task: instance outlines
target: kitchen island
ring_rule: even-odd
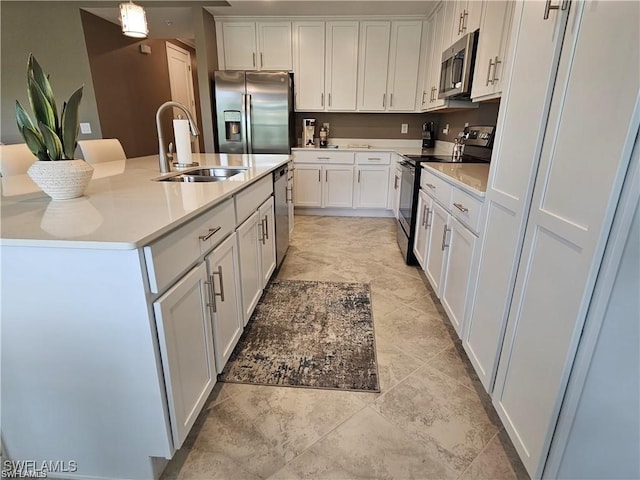
[[[183,442],[214,385],[216,378],[242,331],[245,310],[240,293],[245,288],[241,274],[243,247],[257,248],[257,256],[251,252],[244,258],[269,257],[268,243],[256,235],[260,225],[272,233],[273,190],[270,172],[290,161],[288,155],[224,155],[200,154],[193,159],[201,164],[247,169],[225,181],[189,183],[152,181],[159,177],[157,156],[94,165],[94,177],[83,198],[53,202],[24,176],[3,178],[1,215],[2,295],[1,365],[2,371],[2,438],[5,454],[13,461],[58,462],[58,471],[49,470],[49,477],[157,479],[166,464]],[[256,266],[249,278],[269,275],[273,268]],[[224,276],[228,299],[220,296]],[[253,219],[262,218],[252,231]]]

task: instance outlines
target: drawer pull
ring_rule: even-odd
[[[330,157],[317,157],[318,160],[330,160]]]
[[[426,183],[426,186],[430,188],[431,189],[436,189],[436,186],[432,184],[428,183]]]
[[[208,240],[220,230],[221,230],[222,227],[219,226],[219,227],[209,229],[207,234],[199,236],[199,239],[203,241],[207,241]]]
[[[464,207],[462,204],[458,203],[454,203],[453,205],[459,210],[464,213],[468,212],[469,211],[468,208]]]
[[[379,157],[369,157],[368,160],[371,161],[379,161],[382,159]]]

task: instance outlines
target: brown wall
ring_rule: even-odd
[[[337,138],[356,138],[371,139],[375,138],[390,139],[421,139],[422,124],[427,121],[436,120],[438,116],[433,114],[401,114],[379,113],[358,113],[296,112],[295,119],[296,138],[301,139],[303,118],[316,118],[316,134],[321,125],[326,122],[330,123],[330,137]],[[408,134],[402,134],[400,126],[404,123],[408,124]]]
[[[119,138],[128,157],[133,157],[158,153],[158,145],[155,118],[156,111],[161,104],[171,99],[165,40],[153,39],[136,40],[123,36],[118,26],[82,10],[81,13],[82,22],[92,75],[103,138]],[[171,110],[167,110],[162,121],[167,143],[172,140]],[[141,54],[139,48],[141,44],[151,47],[151,54]],[[178,42],[173,42],[184,48],[191,50],[193,60],[196,54],[192,49]],[[195,84],[196,104],[198,105],[198,92]]]
[[[496,125],[497,121],[499,105],[499,100],[494,103],[482,102],[479,107],[480,108],[463,110],[455,112],[438,114],[436,119],[437,139],[445,141],[452,142],[463,129],[466,122],[470,125]],[[446,125],[449,124],[449,133],[446,135],[441,132]]]

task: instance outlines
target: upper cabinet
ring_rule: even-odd
[[[471,96],[473,100],[484,100],[499,97],[502,91],[502,83],[505,71],[506,55],[514,8],[514,1],[486,1],[483,5],[472,89]]]
[[[365,21],[360,23],[359,77],[358,86],[358,111],[415,111],[415,93],[418,85],[422,28],[422,21]]]
[[[218,25],[218,31],[222,32],[218,45],[219,58],[221,62],[220,68],[231,70],[284,70],[289,71],[293,69],[292,52],[292,33],[291,22],[245,22],[225,21]]]
[[[454,16],[453,20],[451,44],[452,44],[465,35],[479,29],[481,21],[481,15],[483,2],[479,0],[460,0],[455,2]]]
[[[295,104],[296,110],[315,111],[324,111],[324,98],[325,84],[324,67],[325,45],[325,24],[321,21],[306,21],[304,22],[294,22],[293,28],[294,34],[294,70]]]

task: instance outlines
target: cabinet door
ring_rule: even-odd
[[[426,260],[428,257],[428,242],[430,229],[431,225],[432,205],[433,200],[422,190],[419,191],[418,203],[416,217],[415,233],[413,251],[420,265],[423,269],[426,269]]]
[[[620,42],[620,38],[637,36],[640,2],[617,2],[611,7],[608,2],[584,3],[572,2],[570,8],[577,13],[577,24],[567,31],[565,36],[530,207],[511,306],[493,394],[493,402],[531,477],[537,478],[541,476],[586,316],[613,216],[638,130],[638,94],[640,90],[640,45],[638,41]],[[595,130],[605,142],[585,142],[584,134]],[[585,115],[584,105],[587,100],[593,113]],[[616,72],[615,88],[611,89],[611,72]]]
[[[251,22],[234,23],[226,22],[222,24],[224,44],[224,53],[225,69],[230,70],[257,70],[255,23]]]
[[[444,20],[445,8],[444,4],[440,4],[431,18],[430,25],[430,59],[429,78],[430,78],[428,95],[430,99],[427,108],[441,107],[445,103],[444,99],[438,99],[438,92],[440,80],[440,74],[442,59],[443,45],[442,39],[444,26]]]
[[[513,13],[512,2],[497,0],[484,3],[482,14],[481,35],[479,36],[471,97],[475,98],[501,91],[503,74],[505,62],[504,54],[511,23],[511,17]]]
[[[355,111],[357,107],[357,95],[358,45],[359,23],[355,21],[326,22],[326,65],[325,69],[326,79],[325,92],[327,96],[325,106],[328,111]]]
[[[239,258],[241,282],[243,325],[247,324],[262,294],[263,290],[262,286],[261,257],[259,242],[261,242],[261,231],[259,228],[259,213],[256,211],[236,230],[239,250]]]
[[[168,402],[173,441],[175,450],[180,448],[216,382],[216,367],[210,313],[207,306],[209,291],[206,284],[207,280],[206,264],[202,263],[186,274],[172,287],[153,304],[158,332],[158,337]]]
[[[544,5],[535,2],[521,1],[516,6],[516,18],[511,47],[513,62],[510,82],[502,97],[485,200],[487,212],[485,223],[481,226],[482,250],[478,266],[478,279],[463,345],[481,381],[489,393],[492,389],[512,293],[533,186],[534,173],[537,169],[541,136],[547,121],[549,104],[567,19],[566,11],[552,11],[549,20],[543,19]],[[534,55],[536,62],[530,61]]]
[[[238,248],[236,235],[234,232],[205,258],[209,275],[210,299],[213,323],[213,336],[215,348],[217,372],[221,373],[243,331],[243,324],[242,305],[240,293],[240,270],[238,260]]]
[[[442,294],[442,284],[445,279],[445,271],[444,266],[447,260],[448,250],[447,242],[449,231],[448,222],[449,216],[446,210],[433,200],[432,207],[431,222],[428,243],[425,273],[439,299]]]
[[[324,67],[325,55],[325,22],[294,22],[294,82],[296,95],[295,102],[295,109],[299,111],[321,111],[325,109],[325,74]]]
[[[262,204],[258,211],[260,224],[262,225],[262,238],[260,246],[261,256],[262,288],[266,286],[274,271],[276,266],[276,253],[275,230],[274,200],[271,196],[267,201]]]
[[[293,69],[292,52],[292,35],[290,22],[258,22],[257,25],[259,58],[258,64],[260,70],[282,70],[289,71]]]
[[[387,105],[387,81],[389,62],[389,51],[391,23],[387,21],[367,21],[360,23],[360,42],[358,96],[358,106],[359,110],[376,111],[384,111]]]
[[[449,254],[445,279],[442,292],[442,304],[459,337],[462,333],[469,290],[472,263],[474,255],[477,237],[452,216],[450,222]]]
[[[355,181],[354,185],[355,199],[354,206],[357,208],[386,208],[389,183],[389,168],[380,166],[358,166],[356,169]]]
[[[353,184],[354,170],[352,166],[323,166],[324,177],[323,198],[323,207],[353,207]]]
[[[483,3],[488,3],[477,0],[460,0],[456,2],[452,35],[452,43],[458,40],[465,35],[479,29],[481,21],[481,14]]]
[[[392,23],[391,41],[389,61],[389,80],[387,110],[392,111],[413,111],[415,107],[418,81],[422,25],[422,21],[398,21]]]
[[[294,203],[293,199],[294,181],[293,165],[290,161],[289,166],[287,189],[287,203],[288,207],[289,227],[289,236],[291,239],[294,229],[294,219],[295,221],[294,212]]]
[[[300,207],[322,207],[322,167],[318,165],[314,165],[296,164],[294,172],[294,181],[295,187],[294,192],[294,205]]]

